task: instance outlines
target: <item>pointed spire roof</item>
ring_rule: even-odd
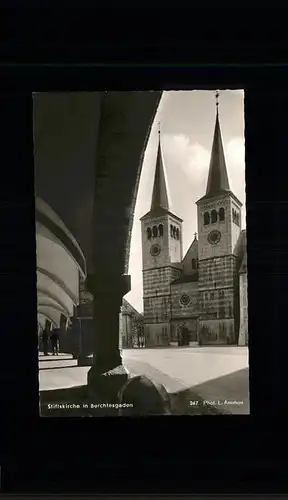
[[[170,210],[172,210],[166,176],[165,168],[162,151],[161,145],[160,134],[160,126],[158,123],[158,146],[155,171],[153,187],[151,204],[150,211],[139,220],[141,220],[154,216],[161,215],[165,213],[172,215],[177,219],[182,222],[182,219],[175,214]]]
[[[153,211],[161,208],[165,210],[169,211],[169,199],[168,195],[166,178],[165,174],[165,170],[162,152],[161,145],[160,134],[160,130],[159,128],[158,133],[159,138],[155,172],[153,189],[151,206],[150,210]]]
[[[229,191],[230,189],[227,171],[222,139],[219,118],[219,113],[218,108],[219,104],[218,100],[219,96],[219,92],[216,92],[216,118],[213,141],[210,163],[206,193],[206,196],[212,196],[217,193],[221,191]]]
[[[233,194],[230,190],[229,182],[226,164],[221,132],[220,126],[218,106],[219,106],[219,93],[217,90],[216,95],[216,118],[213,141],[210,162],[206,193],[197,203],[203,200],[225,193],[230,193],[239,203],[242,207],[242,204]]]

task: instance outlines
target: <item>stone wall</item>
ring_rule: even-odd
[[[241,231],[241,212],[239,203],[231,196],[225,196],[219,200],[219,197],[209,200],[209,202],[201,201],[198,206],[198,232],[199,241],[198,245],[199,251],[199,260],[215,257],[225,256],[233,253]],[[217,222],[204,225],[204,213],[207,212],[211,215],[212,210],[216,210],[219,215],[220,207],[225,210],[225,219],[222,221],[219,220],[219,216]],[[221,239],[218,245],[211,245],[208,241],[207,236],[213,230],[218,230],[221,234]],[[233,222],[232,210],[236,210],[236,206],[239,214],[239,225]]]
[[[199,262],[199,297],[200,319],[199,331],[201,342],[206,343],[234,343],[238,340],[239,320],[239,289],[237,269],[237,260],[233,255],[204,260]]]
[[[181,272],[178,268],[168,267],[159,268],[143,271],[143,279],[144,293],[143,297],[144,305],[144,311],[145,323],[149,323],[166,322],[170,320],[171,312],[170,284]]]
[[[178,343],[180,333],[181,333],[182,328],[187,328],[189,333],[189,341],[192,342],[198,342],[198,319],[196,318],[191,318],[175,319],[173,318],[170,323],[170,342],[174,343]]]
[[[188,318],[192,316],[198,316],[200,310],[199,305],[199,301],[198,282],[189,282],[183,283],[171,284],[171,310],[173,319],[182,318]]]
[[[170,345],[170,323],[166,322],[167,323],[145,323],[144,326],[145,339],[146,347],[159,346],[166,346]]]
[[[229,344],[235,342],[234,333],[234,319],[222,319],[216,320],[210,319],[212,320],[199,321],[199,340],[202,345],[213,344]]]

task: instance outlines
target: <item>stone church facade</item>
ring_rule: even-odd
[[[144,329],[146,346],[187,345],[194,343],[202,345],[238,344],[247,346],[248,342],[247,268],[246,231],[241,229],[241,202],[230,189],[221,134],[217,103],[217,112],[206,193],[201,199],[196,201],[198,217],[198,230],[185,256],[183,258],[182,233],[183,220],[172,211],[167,189],[167,182],[161,147],[160,134],[157,156],[151,206],[150,211],[141,218],[142,230],[143,295],[144,307]]]

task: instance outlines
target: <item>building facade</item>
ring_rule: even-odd
[[[119,321],[120,347],[121,349],[139,347],[143,347],[145,346],[143,317],[127,300],[123,298]]]
[[[248,341],[247,270],[246,231],[241,229],[241,202],[230,189],[220,126],[217,103],[216,119],[206,193],[200,200],[196,201],[198,217],[198,237],[194,232],[194,239],[184,257],[182,243],[182,219],[172,211],[167,188],[167,182],[159,133],[159,139],[151,206],[150,211],[141,218],[142,230],[143,298],[144,306],[144,326],[146,346],[187,345],[192,343],[203,344],[234,344],[247,345]]]

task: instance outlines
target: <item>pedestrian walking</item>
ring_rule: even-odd
[[[58,328],[54,328],[51,333],[51,339],[50,337],[52,350],[52,355],[58,355],[59,351],[59,330]]]

